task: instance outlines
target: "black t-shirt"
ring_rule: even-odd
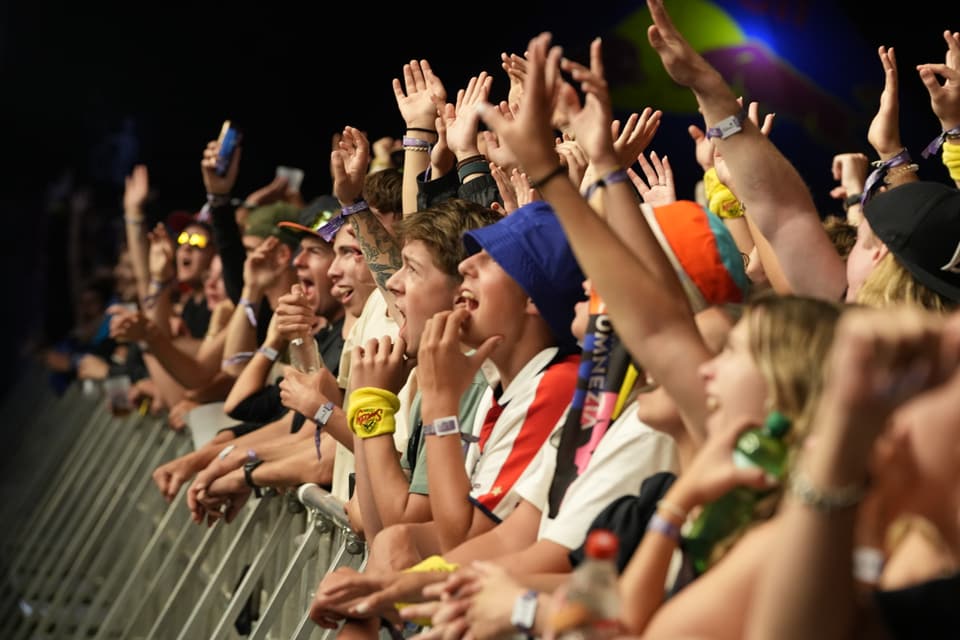
[[[186,299],[182,307],[181,316],[191,336],[197,339],[203,339],[206,334],[210,319],[211,313],[207,306],[205,298],[201,296],[198,300],[191,294],[186,294]]]
[[[342,334],[343,326],[345,319],[345,314],[339,320],[318,331],[315,335],[320,355],[325,365],[336,379],[339,373],[339,365],[344,342]]]
[[[874,593],[874,603],[879,612],[889,634],[896,640],[919,639],[927,640],[952,639],[960,637],[960,572],[951,576],[932,580],[902,589],[887,591],[878,591]]]

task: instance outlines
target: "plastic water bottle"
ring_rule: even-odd
[[[746,487],[736,487],[713,502],[705,505],[685,536],[684,549],[692,558],[694,569],[701,575],[709,566],[712,553],[716,544],[752,522],[754,506],[758,500],[769,494],[769,491],[761,491]],[[733,454],[734,463],[741,468],[761,467],[768,475],[778,478],[782,477],[789,450],[783,439],[790,429],[790,420],[781,413],[774,411],[769,414],[761,427],[747,430],[738,438]]]
[[[291,365],[303,373],[315,373],[323,367],[316,339],[311,335],[299,336],[291,340],[288,346],[288,353]]]
[[[617,536],[610,530],[596,529],[589,533],[585,546],[585,560],[572,572],[564,603],[554,615],[552,621],[558,637],[567,640],[610,638],[620,633],[619,615],[621,605],[618,590],[618,574],[616,560],[619,544]]]

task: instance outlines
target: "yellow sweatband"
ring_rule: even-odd
[[[362,438],[366,438],[389,434],[393,434],[395,430],[395,413],[399,410],[400,404],[398,397],[393,392],[373,387],[363,387],[355,390],[349,395],[347,417],[349,426],[354,433]]]
[[[735,218],[744,216],[744,207],[728,187],[721,182],[717,176],[715,168],[711,167],[704,173],[704,184],[709,210],[722,218]]]
[[[942,162],[947,167],[951,180],[960,181],[960,140],[955,140],[949,139],[942,145]]]
[[[403,573],[422,572],[446,572],[451,573],[455,571],[459,568],[458,564],[447,562],[441,555],[432,555],[415,565],[403,571]],[[428,618],[421,618],[411,621],[415,624],[421,626],[429,626],[433,622]],[[404,603],[398,602],[393,605],[399,611],[412,603]]]

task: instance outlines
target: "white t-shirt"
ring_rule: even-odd
[[[344,410],[348,409],[346,403],[349,393],[350,356],[355,345],[364,345],[370,338],[378,338],[387,335],[396,340],[399,328],[395,321],[387,313],[387,304],[380,290],[376,288],[368,298],[360,315],[345,339],[341,355],[338,379],[338,386],[349,391],[344,400]],[[349,500],[349,475],[354,472],[355,467],[354,456],[350,450],[338,442],[336,449],[331,494],[344,501]],[[405,451],[409,432],[407,421],[407,410],[402,406],[395,416],[396,429],[393,435],[395,446],[399,452]],[[405,395],[401,390],[401,403]]]
[[[548,517],[548,495],[556,466],[557,444],[560,438],[551,438],[547,446],[543,447],[531,467],[536,467],[536,472],[528,475],[516,485],[515,490],[520,496],[541,510],[542,514],[538,537],[550,540],[570,549],[575,549],[583,543],[590,525],[602,509],[621,496],[636,493],[645,478],[661,471],[679,471],[679,463],[674,440],[669,436],[654,430],[639,420],[635,401],[625,407],[619,418],[612,423],[597,446],[586,468],[568,487],[555,519]]]

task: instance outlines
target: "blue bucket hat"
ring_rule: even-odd
[[[542,201],[535,201],[517,209],[494,224],[468,231],[464,235],[464,245],[469,256],[484,250],[517,282],[534,303],[562,349],[575,348],[577,343],[570,329],[576,303],[587,299],[581,286],[585,277],[572,252],[565,234],[551,206]]]

